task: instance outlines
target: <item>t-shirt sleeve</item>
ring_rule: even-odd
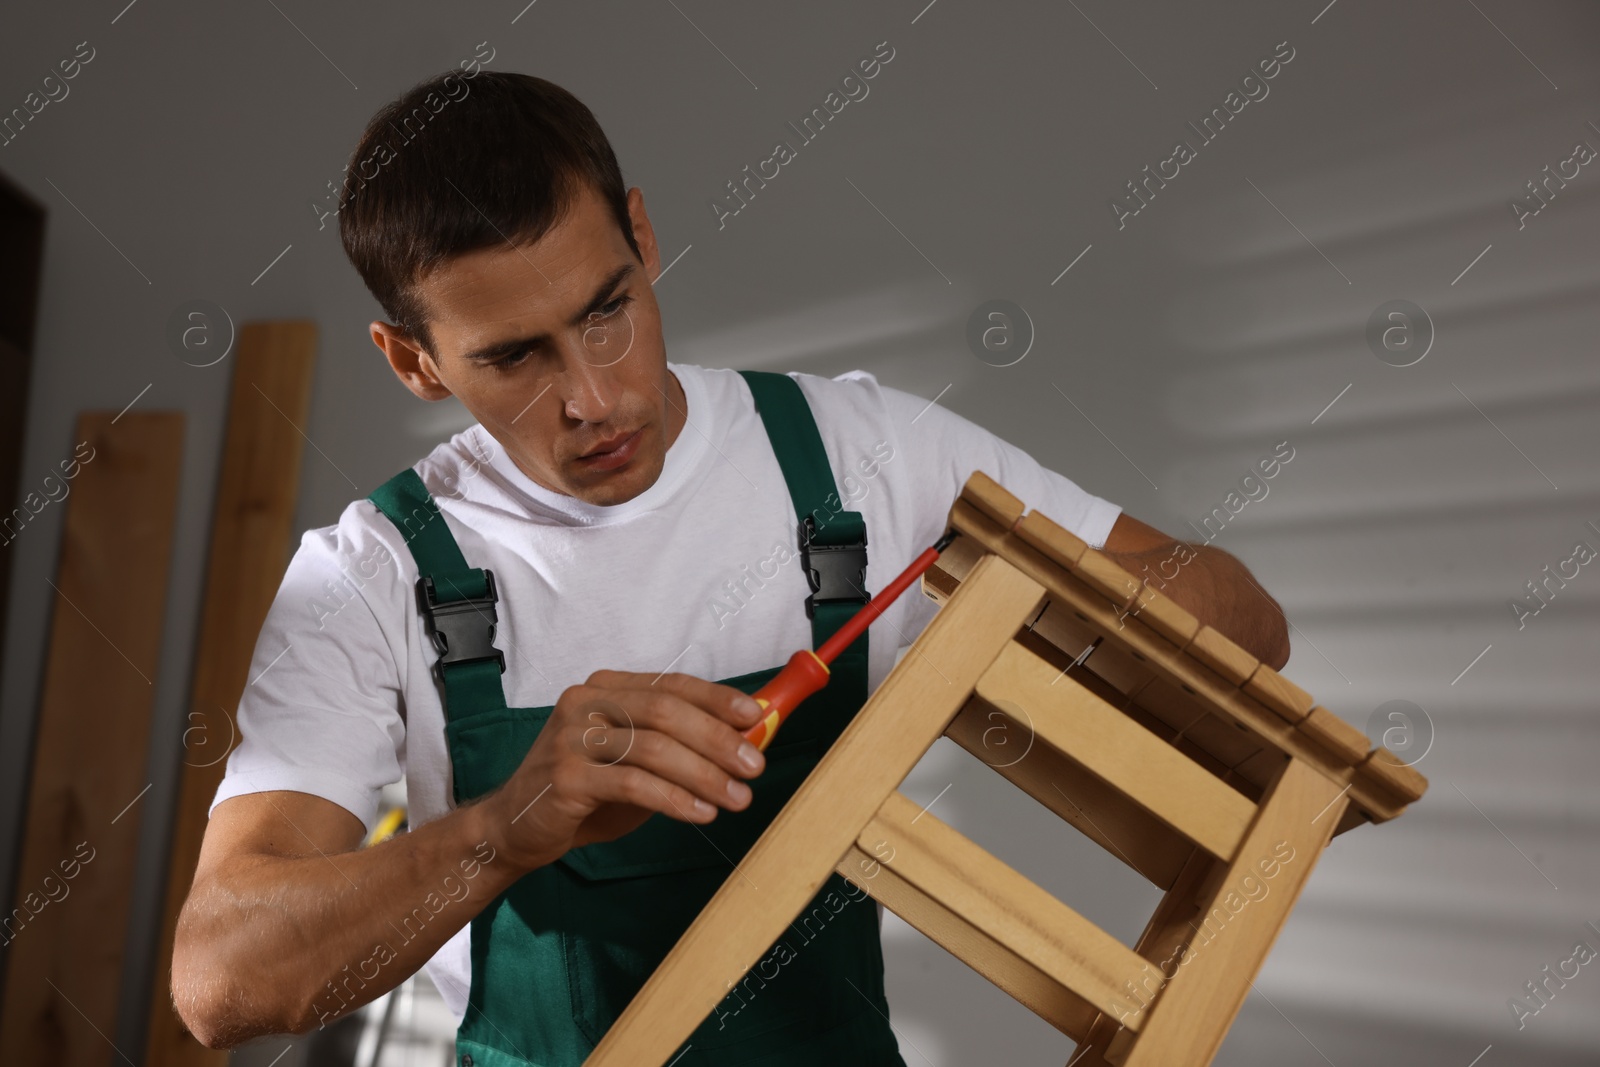
[[[1086,491],[1065,476],[1046,467],[1018,447],[955,412],[901,390],[880,384],[864,372],[857,372],[880,392],[898,453],[895,462],[903,462],[917,499],[927,503],[927,515],[917,525],[929,545],[943,533],[951,505],[974,471],[983,471],[1024,502],[1027,508],[1046,515],[1096,549],[1102,547],[1122,508]]]
[[[889,466],[904,492],[898,496],[911,500],[913,543],[917,550],[933,543],[945,531],[951,506],[973,472],[981,470],[1024,502],[1027,508],[1042,513],[1095,548],[1103,547],[1122,507],[1086,491],[1069,478],[1042,465],[1029,454],[971,420],[926,399],[880,383],[867,371],[853,371],[839,378],[860,380],[878,393],[895,453]],[[924,597],[908,597],[906,643],[932,618],[937,607]]]
[[[377,537],[359,502],[349,505],[337,526],[307,531],[292,558],[257,639],[247,681],[235,715],[240,744],[233,751],[211,807],[238,795],[286,789],[319,796],[355,814],[370,832],[377,820],[380,789],[402,777],[405,740],[403,698],[404,634],[386,633],[371,605],[403,600],[398,565],[386,541]]]

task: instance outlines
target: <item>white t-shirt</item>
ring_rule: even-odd
[[[459,432],[415,465],[469,565],[493,570],[499,593],[497,640],[508,664],[501,680],[509,707],[544,707],[599,668],[656,673],[671,669],[714,681],[780,665],[813,638],[803,602],[809,591],[795,551],[798,517],[748,386],[736,371],[668,362],[687,400],[687,421],[667,452],[661,477],[643,494],[615,506],[597,506],[546,489],[525,476],[479,423]],[[236,717],[241,739],[213,802],[258,791],[293,790],[328,799],[374,827],[381,788],[404,779],[411,826],[423,825],[452,807],[451,771],[433,649],[415,602],[417,567],[397,528],[365,498],[349,503],[335,525],[304,532],[259,635]],[[868,542],[867,590],[874,595],[944,533],[951,504],[972,472],[978,469],[1095,547],[1102,546],[1121,508],[1083,490],[977,424],[857,370],[832,379],[796,372],[830,460],[842,508],[864,513]],[[868,686],[874,691],[937,608],[913,586],[870,628]],[[429,973],[459,1019],[471,977],[465,927],[430,960]]]

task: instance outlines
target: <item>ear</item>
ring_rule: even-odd
[[[629,189],[627,199],[633,235],[641,253],[648,277],[653,285],[661,271],[659,251],[653,229],[645,209],[642,191],[638,186]]]
[[[375,321],[369,327],[373,342],[382,350],[393,371],[405,386],[422,400],[437,401],[453,394],[444,383],[433,359],[405,330],[391,324]]]

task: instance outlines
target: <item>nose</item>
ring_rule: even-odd
[[[603,424],[615,409],[622,389],[612,380],[613,368],[594,365],[580,344],[575,351],[569,352],[565,361],[566,369],[561,387],[563,391],[565,412],[572,420]]]

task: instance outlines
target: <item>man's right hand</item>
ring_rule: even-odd
[[[207,827],[198,868],[176,932],[172,977],[174,1000],[187,1026],[207,1047],[224,1048],[265,1033],[306,1032],[392,988],[436,953],[445,941],[527,871],[553,861],[573,847],[622,836],[658,811],[690,823],[710,822],[719,807],[739,811],[749,803],[749,788],[739,780],[760,774],[765,762],[757,752],[753,767],[739,763],[744,731],[761,717],[738,689],[681,674],[649,675],[601,670],[563,693],[519,768],[499,790],[371,848],[359,848],[366,829],[353,813],[318,796],[288,790],[240,795],[218,804]],[[380,941],[393,953],[376,976],[350,995],[332,993],[341,974],[371,964]],[[397,922],[411,922],[417,902],[433,897],[449,903],[412,938],[396,939]]]
[[[530,869],[551,862],[572,848],[623,836],[657,812],[696,825],[714,820],[718,807],[739,811],[749,804],[751,792],[743,780],[759,775],[766,760],[742,735],[761,718],[760,705],[736,688],[680,673],[652,674],[602,670],[562,693],[530,750],[506,784],[483,800],[495,842],[513,864]]]

